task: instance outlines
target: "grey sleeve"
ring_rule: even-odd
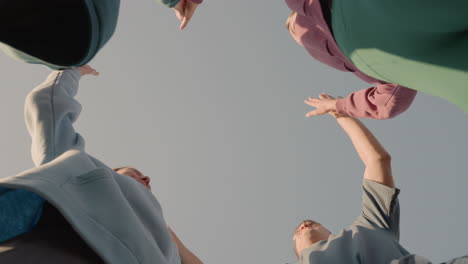
[[[389,264],[431,264],[433,263],[423,257],[415,255],[408,255],[398,260],[394,260]]]
[[[81,105],[74,98],[78,90],[78,86],[81,75],[78,69],[71,69],[62,71],[55,71],[50,74],[44,82],[32,90],[25,99],[25,120],[27,128],[32,140],[31,152],[33,161],[36,166],[49,162],[66,151],[72,149],[84,150],[84,141],[80,135],[73,129],[73,124],[77,119],[81,111]]]
[[[389,187],[373,181],[365,179],[363,183],[362,210],[360,215],[354,225],[361,225],[369,228],[376,229],[378,228],[387,230],[393,233],[398,240],[399,238],[399,220],[400,214],[398,197],[399,189]]]

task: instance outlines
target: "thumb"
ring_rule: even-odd
[[[186,16],[182,18],[181,21],[180,30],[183,30],[187,25],[188,24],[188,20]]]
[[[304,116],[309,117],[319,115],[318,111],[316,110],[314,110],[309,112]]]
[[[182,11],[178,9],[174,9],[176,16],[179,21],[182,21],[184,16],[183,15]]]
[[[188,0],[186,4],[184,15],[184,20],[183,20],[181,25],[181,29],[184,29],[187,25],[191,19],[195,12],[198,6],[198,4],[194,3],[189,0]]]

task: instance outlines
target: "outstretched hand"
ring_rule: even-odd
[[[180,0],[178,4],[173,8],[175,12],[177,18],[181,21],[180,28],[182,30],[186,27],[196,10],[199,4],[194,3],[190,0]]]
[[[321,115],[329,113],[333,115],[332,113],[336,113],[336,105],[337,99],[327,94],[323,93],[319,95],[319,98],[316,98],[310,97],[306,100],[304,102],[309,105],[316,108],[316,109],[311,111],[306,114],[306,117],[316,116],[317,115]]]
[[[90,75],[97,76],[100,74],[95,69],[88,65],[83,65],[85,66],[78,67],[78,69],[80,72],[81,76]]]

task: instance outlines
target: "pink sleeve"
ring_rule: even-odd
[[[204,1],[202,0],[189,0],[192,2],[196,4],[200,4]]]
[[[310,14],[311,12],[313,2],[319,0],[286,0],[286,3],[291,10],[297,12],[298,14],[306,16]]]
[[[353,117],[360,118],[385,119],[392,118],[407,110],[412,103],[417,93],[415,90],[394,84],[385,83],[377,86],[355,92],[343,99],[338,99],[336,106],[338,113],[346,114]]]

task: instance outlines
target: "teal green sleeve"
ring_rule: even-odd
[[[161,0],[161,3],[166,6],[170,8],[172,8],[176,6],[179,2],[181,0]]]
[[[20,189],[8,189],[0,186],[0,242],[2,242],[28,232],[35,226],[41,217],[44,200],[39,196],[32,192]]]

